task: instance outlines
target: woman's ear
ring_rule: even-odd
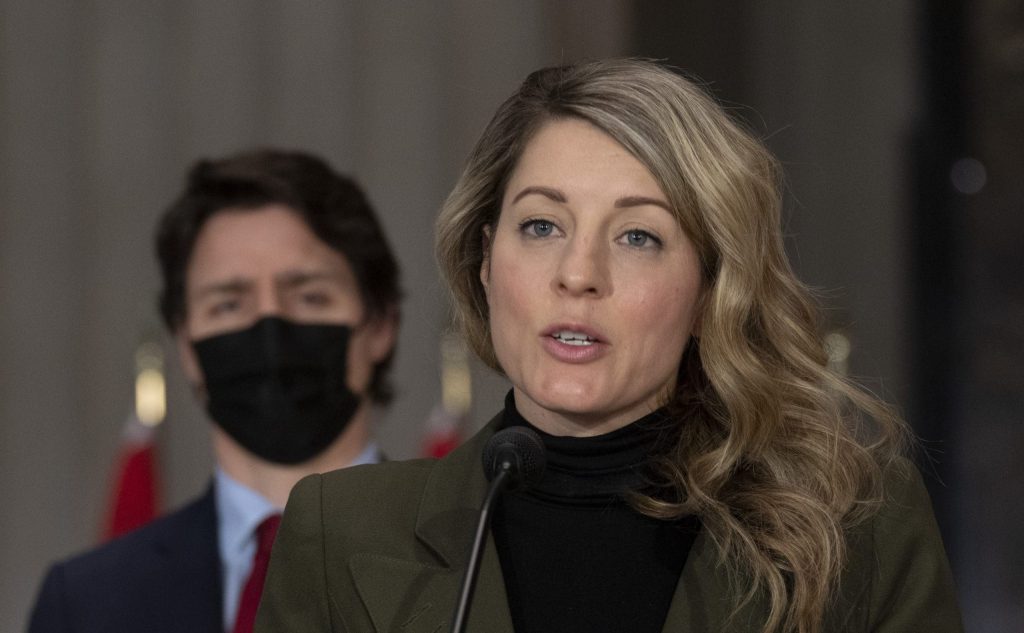
[[[482,257],[480,271],[480,279],[486,294],[489,290],[490,264],[490,250],[492,242],[492,231],[490,225],[484,225],[482,229],[481,242],[482,240]]]

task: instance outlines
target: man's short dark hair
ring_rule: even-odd
[[[217,160],[200,160],[189,170],[185,190],[161,217],[156,237],[156,247],[163,283],[159,298],[159,309],[165,324],[173,333],[185,322],[186,314],[185,276],[194,246],[202,227],[211,216],[226,209],[254,209],[271,204],[281,204],[293,209],[319,239],[344,256],[353,270],[368,317],[396,316],[401,293],[398,280],[399,270],[379,222],[361,189],[349,178],[336,172],[320,158],[302,152],[264,149],[244,153]],[[374,402],[384,403],[390,400],[391,390],[386,374],[393,357],[391,353],[374,370],[369,393]]]

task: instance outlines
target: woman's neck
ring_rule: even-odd
[[[524,418],[537,428],[553,436],[567,437],[589,437],[601,435],[620,429],[655,411],[659,407],[646,403],[642,403],[618,410],[610,411],[576,411],[548,408],[535,401],[517,388],[513,387],[511,392],[514,396],[515,407]]]
[[[656,411],[609,432],[598,435],[584,436],[555,435],[535,426],[518,407],[518,403],[510,393],[506,398],[503,426],[527,426],[538,432],[545,449],[547,464],[542,480],[525,494],[539,501],[563,505],[586,506],[604,506],[610,503],[623,503],[630,493],[649,489],[651,484],[649,468],[651,455],[658,451],[668,427],[663,411]]]

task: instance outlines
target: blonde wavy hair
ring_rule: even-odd
[[[654,464],[669,493],[634,500],[639,511],[659,519],[698,515],[734,579],[742,579],[735,608],[762,594],[770,605],[763,632],[819,633],[846,557],[845,531],[871,514],[882,498],[882,471],[903,450],[906,428],[889,407],[829,369],[817,322],[819,312],[808,290],[797,280],[784,254],[781,232],[780,169],[771,154],[697,85],[665,67],[646,60],[618,59],[543,69],[530,74],[516,93],[503,103],[484,131],[437,221],[436,253],[454,298],[455,316],[471,347],[490,366],[501,371],[490,340],[488,306],[479,275],[484,253],[483,227],[496,225],[504,189],[523,149],[538,129],[551,120],[574,117],[593,124],[621,144],[651,171],[700,256],[704,280],[702,330],[681,359],[678,387],[667,404],[678,436]]]

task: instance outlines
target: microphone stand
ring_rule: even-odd
[[[479,518],[465,576],[461,588],[459,601],[455,613],[451,633],[463,633],[465,629],[469,605],[474,591],[479,569],[480,556],[485,542],[492,514],[491,507],[494,501],[508,482],[513,467],[511,461],[507,459],[502,461],[498,471],[490,483],[488,491],[481,506]]]

